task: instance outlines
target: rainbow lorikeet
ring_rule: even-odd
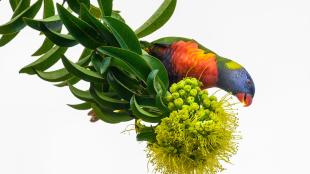
[[[254,83],[251,77],[244,67],[234,61],[219,56],[210,50],[205,48],[193,40],[185,40],[179,39],[168,42],[164,39],[161,40],[153,42],[147,46],[146,51],[153,56],[161,60],[168,72],[170,81],[175,82],[185,77],[194,77],[201,80],[203,83],[204,88],[217,87],[222,89],[235,95],[244,106],[250,106],[254,97],[255,89]]]

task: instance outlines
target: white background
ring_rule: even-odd
[[[251,107],[247,108],[239,107],[240,130],[243,136],[238,153],[232,159],[233,165],[226,165],[227,169],[223,174],[273,174],[277,173],[286,174],[309,174],[310,138],[309,116],[310,61],[310,0],[179,0],[177,10],[169,23],[152,35],[144,39],[151,41],[161,37],[174,35],[194,38],[221,55],[233,59],[246,67],[254,79],[256,86],[256,94]],[[36,59],[30,56],[40,45],[43,39],[36,31],[26,28],[14,41],[0,50],[0,174],[87,174],[119,174],[126,173],[143,174],[147,173],[147,161],[144,151],[145,144],[136,142],[134,132],[130,135],[120,133],[129,123],[110,125],[102,122],[90,123],[85,112],[73,110],[64,104],[80,102],[72,96],[66,88],[57,88],[35,76],[31,76],[18,74],[19,69]],[[115,0],[115,9],[120,10],[130,26],[136,28],[147,19],[158,6],[161,1],[149,0],[124,1]],[[0,5],[0,23],[7,21],[12,13],[7,0],[1,0]],[[72,50],[67,55],[71,57],[77,56],[81,50],[80,46]]]

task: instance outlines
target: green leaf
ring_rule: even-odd
[[[143,58],[139,55],[131,51],[126,50],[124,49],[113,47],[104,46],[97,49],[99,53],[101,53],[112,57],[117,58],[127,63],[130,67],[141,80],[146,80],[147,78],[147,76],[151,70],[149,66]],[[138,67],[140,68],[135,68]]]
[[[79,14],[80,12],[80,6],[82,3],[85,4],[89,9],[90,5],[90,0],[66,0],[69,6],[75,13]]]
[[[35,71],[32,69],[43,71],[47,69],[56,63],[65,52],[66,52],[67,48],[63,47],[55,46],[45,54],[38,59],[34,62],[26,66],[19,71],[20,73],[35,74]]]
[[[26,18],[26,16],[23,20],[27,21],[32,28],[39,31],[41,30],[40,25],[41,27],[40,23],[43,23],[48,29],[53,31],[60,32],[62,28],[63,23],[58,15],[54,15],[56,16],[52,16],[45,19],[39,19],[41,20],[36,19],[36,20],[30,18]]]
[[[37,70],[35,70],[38,76],[44,80],[51,82],[58,82],[66,80],[70,78],[71,77],[72,77],[69,72],[65,69],[61,69],[57,70],[49,72],[45,72]]]
[[[136,139],[138,140],[136,141],[141,141],[154,142],[156,139],[155,129],[152,127],[142,127],[144,128],[140,128],[138,133],[137,134]]]
[[[18,35],[18,32],[15,33],[7,34],[1,36],[0,41],[0,47],[1,47],[7,44],[12,40]]]
[[[110,65],[111,62],[111,58],[109,57],[101,57],[101,56],[97,54],[93,54],[92,59],[91,57],[91,61],[93,65],[98,73],[103,74],[105,73]]]
[[[91,14],[97,18],[100,18],[101,16],[101,12],[99,8],[91,4],[90,7],[89,11],[90,11]]]
[[[66,70],[68,69],[63,68],[58,70],[47,72],[45,72],[37,70],[36,72],[41,79],[51,82],[58,82],[62,81],[67,80],[73,76]],[[84,58],[78,61],[77,64],[83,66],[87,66],[89,64],[90,60],[90,55],[89,55]]]
[[[93,84],[92,84],[90,88],[90,92],[92,96],[99,105],[105,108],[107,108],[115,110],[125,109],[129,108],[129,102],[124,100],[120,100],[118,99],[112,98],[106,95],[105,94],[104,92],[100,92],[96,90]]]
[[[57,7],[59,15],[62,20],[63,24],[64,24],[71,35],[83,45],[88,48],[94,49],[102,45],[104,44],[97,41],[101,41],[100,40],[99,36],[94,28],[93,28],[88,24],[80,19],[74,16],[67,10],[63,7],[57,3]]]
[[[112,12],[113,2],[113,0],[97,0],[100,8],[103,15],[104,16],[111,16]]]
[[[54,46],[54,43],[47,38],[45,38],[42,45],[41,46],[41,47],[36,50],[32,55],[33,56],[39,56],[45,53],[49,50]]]
[[[103,80],[103,77],[97,73],[80,66],[74,63],[69,60],[64,56],[62,56],[62,61],[65,67],[69,72],[78,77],[86,81],[91,82],[99,82]]]
[[[139,73],[137,71],[135,67],[133,67],[125,62],[126,61],[124,61],[120,59],[111,57],[113,58],[111,58],[110,67],[114,67],[133,76],[135,77],[139,77]],[[144,82],[147,80],[143,80]]]
[[[140,44],[137,37],[130,27],[124,23],[118,20],[111,17],[104,17],[104,22],[108,25],[118,42],[122,48],[127,49],[136,53],[140,55],[142,54],[142,50],[141,49]]]
[[[100,68],[101,70],[101,66],[103,59],[104,58],[99,55],[95,53],[93,55],[92,53],[91,62],[95,69],[99,74],[102,74]]]
[[[105,57],[100,67],[100,73],[102,74],[106,73],[106,72],[108,69],[111,63],[111,57]]]
[[[11,18],[12,19],[22,12],[23,11],[28,7],[30,6],[30,0],[23,0],[19,1],[16,1],[16,6],[14,9],[14,12]],[[0,47],[1,47],[7,44],[17,36],[19,32],[13,32],[15,33],[6,34],[2,36],[1,35],[0,42]],[[15,2],[11,2],[14,3],[15,3]]]
[[[107,27],[92,15],[88,10],[85,5],[81,5],[81,11],[80,16],[82,20],[86,22],[94,28],[98,34],[100,38],[100,42],[103,43],[105,43],[112,46],[118,46],[118,44],[114,36]]]
[[[53,0],[44,0],[44,5],[43,14],[43,18],[47,18],[53,16],[55,13],[54,3]]]
[[[32,27],[32,28],[40,31],[44,33],[47,38],[55,44],[59,46],[66,47],[70,47],[75,45],[78,44],[77,40],[74,39],[71,35],[67,35],[56,32],[49,29],[45,26],[44,22],[36,20],[25,18],[24,19],[24,20],[28,26]]]
[[[81,79],[77,77],[74,76],[69,79],[63,82],[56,84],[55,85],[55,86],[60,87],[68,86],[68,84],[74,85],[74,84],[78,83]],[[90,56],[92,54],[93,50],[86,48],[84,48],[79,58],[79,60],[84,59],[86,57]]]
[[[18,4],[19,0],[9,0],[10,4],[11,7],[13,11],[15,10]]]
[[[43,42],[43,43],[40,48],[37,49],[37,51],[34,51],[36,52],[31,55],[33,56],[39,56],[45,53],[49,50],[54,46],[54,43],[50,40],[47,38],[45,38]],[[45,24],[50,28],[54,28],[54,31],[59,32],[60,32],[62,27],[62,23],[58,15],[59,20],[53,24],[50,23],[45,21]],[[48,17],[47,19],[54,18],[55,21],[55,18],[58,18],[54,16],[50,16],[52,17]],[[41,22],[43,22],[42,20]]]
[[[77,83],[81,80],[80,78],[73,76],[75,77],[72,77],[69,79],[63,82],[56,84],[55,85],[55,86],[60,87],[64,87],[69,85],[69,84],[73,85]]]
[[[95,113],[96,113],[96,117],[100,119],[105,122],[113,124],[123,122],[129,121],[133,119],[128,112],[124,111],[117,112],[109,110],[104,109],[99,107],[98,105],[94,104],[92,104],[92,107]]]
[[[170,111],[169,110],[166,104],[165,104],[163,100],[163,95],[164,97],[163,93],[157,93],[156,98],[156,106],[160,109],[164,116],[169,116]]]
[[[165,38],[161,38],[152,42],[152,44],[171,44],[175,42],[182,41],[192,41],[197,43],[200,49],[204,50],[206,54],[207,53],[211,53],[216,54],[215,52],[205,47],[195,40],[193,39],[181,37],[163,37]]]
[[[143,58],[148,64],[151,68],[152,70],[157,69],[159,70],[158,74],[158,78],[160,79],[162,84],[163,84],[164,89],[167,90],[169,86],[169,79],[167,70],[163,64],[160,60],[150,55],[142,55]]]
[[[21,13],[30,6],[30,0],[20,0],[17,5],[16,9],[15,9],[11,19],[12,19]]]
[[[88,90],[86,91],[81,90],[69,84],[70,85],[68,85],[71,92],[74,96],[81,100],[86,101],[92,102],[93,100],[93,98]]]
[[[142,109],[142,107],[138,104],[136,100],[135,95],[133,95],[130,101],[130,107],[134,116],[136,116],[138,118],[142,119],[144,121],[152,123],[156,123],[160,122],[161,118],[161,116],[160,115],[156,115],[146,111]]]
[[[119,11],[113,11],[111,17],[120,21],[124,23],[126,23],[123,17],[121,16]]]
[[[86,48],[84,48],[79,58],[79,60],[82,59],[87,56],[91,55],[93,52],[93,50]]]
[[[161,27],[169,20],[173,13],[175,9],[177,0],[164,0],[164,1],[162,4],[156,11],[142,26],[138,28],[135,32],[139,38],[141,38],[150,34],[157,30]]]
[[[152,71],[151,72],[148,76],[147,81],[147,88],[149,93],[155,95],[158,93],[162,92],[161,86],[158,79],[158,74],[159,70],[156,69]]]
[[[67,34],[63,34],[55,32],[50,30],[46,27],[43,24],[42,29],[42,31],[46,37],[50,40],[55,44],[59,46],[66,47],[70,47],[74,46],[78,44],[78,41],[74,39],[71,35]]]
[[[107,80],[110,86],[116,91],[117,91],[118,95],[122,98],[128,101],[129,101],[133,94],[137,94],[134,90],[130,89],[127,85],[122,83],[115,75],[112,71],[109,71],[107,74]]]
[[[91,109],[91,104],[87,102],[83,102],[85,103],[77,104],[73,104],[75,105],[69,104],[67,105],[77,110],[87,110]]]
[[[26,24],[24,23],[23,18],[23,17],[32,18],[36,15],[40,8],[42,3],[42,0],[39,0],[31,6],[27,8],[21,13],[15,17],[10,21],[7,23],[0,26],[0,34],[8,34],[17,32],[24,28]]]

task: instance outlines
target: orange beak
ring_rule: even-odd
[[[236,96],[241,103],[246,107],[251,105],[252,101],[252,95],[244,93],[237,93]]]

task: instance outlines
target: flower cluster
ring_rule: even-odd
[[[170,112],[169,117],[164,118],[160,124],[155,128],[156,138],[156,142],[148,144],[148,154],[150,161],[155,167],[155,171],[167,174],[205,174],[203,173],[213,174],[223,170],[221,161],[229,162],[229,158],[236,152],[237,148],[236,140],[238,136],[235,131],[238,125],[238,121],[233,112],[227,110],[232,108],[228,101],[224,98],[219,100],[213,95],[210,96],[207,91],[200,88],[202,86],[201,82],[194,78],[186,78],[174,84],[170,88],[170,94],[167,94],[166,99]]]

